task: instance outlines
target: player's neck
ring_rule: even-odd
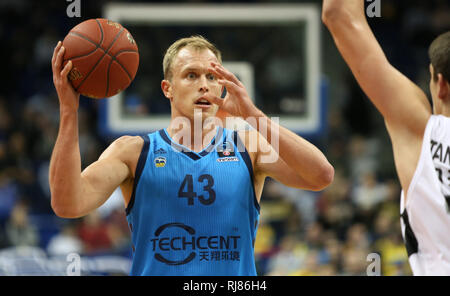
[[[215,136],[217,132],[217,125],[212,122],[209,124],[204,124],[203,122],[200,124],[194,124],[193,120],[192,122],[187,120],[183,121],[171,120],[167,131],[172,140],[177,143],[186,147],[191,150],[195,152],[199,152],[205,149],[210,143]]]
[[[438,115],[442,115],[448,117],[450,117],[450,99],[449,99],[445,102],[447,103],[441,102],[440,102],[434,106],[434,114]]]
[[[442,112],[442,116],[443,115],[447,117],[450,117],[450,103],[448,100],[447,104],[443,104]]]

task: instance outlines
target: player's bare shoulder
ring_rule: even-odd
[[[258,132],[255,130],[250,130],[244,129],[246,130],[238,130],[237,132],[239,139],[237,148],[243,151],[239,151],[239,152],[243,152],[245,147],[245,149],[249,154],[253,163],[256,156],[256,155],[258,144],[257,145],[258,137]]]
[[[244,130],[237,131],[241,142],[244,144],[245,148],[249,154],[252,161],[253,167],[258,171],[258,162],[265,161],[269,163],[274,163],[273,159],[276,158],[274,154],[276,154],[273,148],[267,140],[261,133],[254,129]],[[240,147],[237,148],[240,149]]]
[[[137,163],[144,144],[143,138],[139,136],[127,136],[122,136],[113,141],[108,148],[104,151],[100,157],[100,159],[104,159],[113,158],[118,159],[125,163],[129,167],[132,174],[134,174]]]

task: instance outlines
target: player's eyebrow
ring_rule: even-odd
[[[189,66],[188,67],[181,70],[181,73],[196,72],[207,72],[209,73],[208,69],[209,68],[205,67]]]
[[[184,73],[187,72],[195,72],[199,70],[199,68],[197,67],[187,67],[189,68],[182,69],[181,73],[182,72]]]

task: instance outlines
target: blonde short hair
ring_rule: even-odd
[[[178,40],[171,45],[167,50],[164,57],[163,62],[163,67],[164,79],[170,80],[172,76],[172,72],[171,70],[172,64],[175,58],[181,49],[185,47],[190,47],[199,50],[209,49],[213,52],[220,64],[222,62],[221,57],[221,53],[216,47],[216,46],[200,35],[195,35],[197,36],[192,36],[187,38],[183,38]]]

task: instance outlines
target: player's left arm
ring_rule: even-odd
[[[240,132],[241,139],[245,139],[247,148],[252,147],[252,140],[256,138],[256,143],[257,147],[255,155],[254,170],[255,179],[262,181],[268,176],[287,186],[297,188],[316,191],[322,190],[332,182],[334,177],[334,169],[325,156],[318,148],[300,136],[270,120],[267,116],[260,112],[255,114],[259,118],[257,125],[251,125],[257,130]],[[259,125],[265,120],[267,124],[267,132],[263,135],[258,132]]]
[[[312,144],[296,134],[272,121],[260,110],[253,104],[243,84],[230,72],[221,65],[212,62],[211,71],[219,78],[218,82],[227,88],[227,94],[225,98],[221,99],[212,95],[208,96],[212,102],[219,105],[222,109],[232,115],[244,118],[256,131],[240,133],[241,138],[244,137],[247,148],[252,152],[252,144],[256,149],[256,159],[254,163],[254,170],[255,178],[263,180],[267,175],[288,186],[310,190],[322,190],[332,182],[334,175],[334,169],[322,152]],[[264,136],[257,131],[267,129]],[[265,127],[260,126],[263,123]]]

